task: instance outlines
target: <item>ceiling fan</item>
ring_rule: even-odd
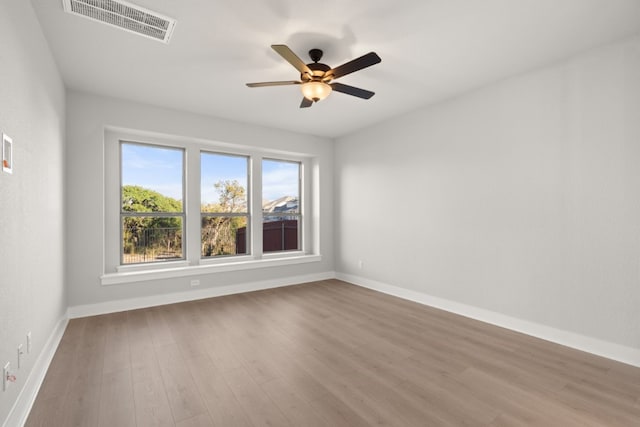
[[[251,83],[247,83],[247,87],[258,87],[292,85],[300,85],[304,97],[299,108],[306,108],[327,97],[333,90],[350,95],[365,99],[372,98],[374,92],[339,83],[332,83],[332,81],[346,75],[381,62],[381,59],[374,51],[334,68],[320,62],[324,51],[317,49],[310,49],[309,55],[313,63],[305,64],[287,45],[271,45],[272,48],[300,72],[300,81],[282,81]]]

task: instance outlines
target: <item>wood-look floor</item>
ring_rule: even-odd
[[[330,280],[302,285],[72,320],[69,324],[27,422],[27,426],[102,426],[106,427],[147,426],[376,426],[640,426],[640,369],[338,281]]]

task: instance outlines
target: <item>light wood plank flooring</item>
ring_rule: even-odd
[[[72,320],[69,324],[27,422],[27,426],[102,426],[106,427],[147,426],[383,426],[640,426],[640,369],[503,329],[330,279],[302,285]]]

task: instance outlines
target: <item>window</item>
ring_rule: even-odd
[[[173,137],[134,131],[127,133],[108,128],[105,132],[105,162],[104,273],[101,279],[103,285],[230,271],[289,265],[320,261],[317,219],[319,215],[317,186],[319,169],[317,159],[308,155],[198,140],[183,140]]]
[[[184,168],[183,164],[184,154],[181,149],[121,142],[121,221],[121,265],[134,264],[183,259],[184,212],[183,203],[184,197],[183,182]]]
[[[201,257],[247,254],[249,246],[247,244],[249,236],[248,229],[250,222],[249,209],[247,201],[248,189],[248,158],[243,156],[235,156],[216,153],[201,152],[201,198]]]
[[[300,163],[280,160],[264,159],[262,163],[262,204],[263,226],[263,252],[269,252],[300,250],[300,200]]]

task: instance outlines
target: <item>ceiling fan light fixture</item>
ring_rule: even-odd
[[[317,102],[324,99],[331,93],[332,89],[330,85],[326,83],[319,81],[311,81],[301,84],[301,90],[304,97],[312,101]]]

